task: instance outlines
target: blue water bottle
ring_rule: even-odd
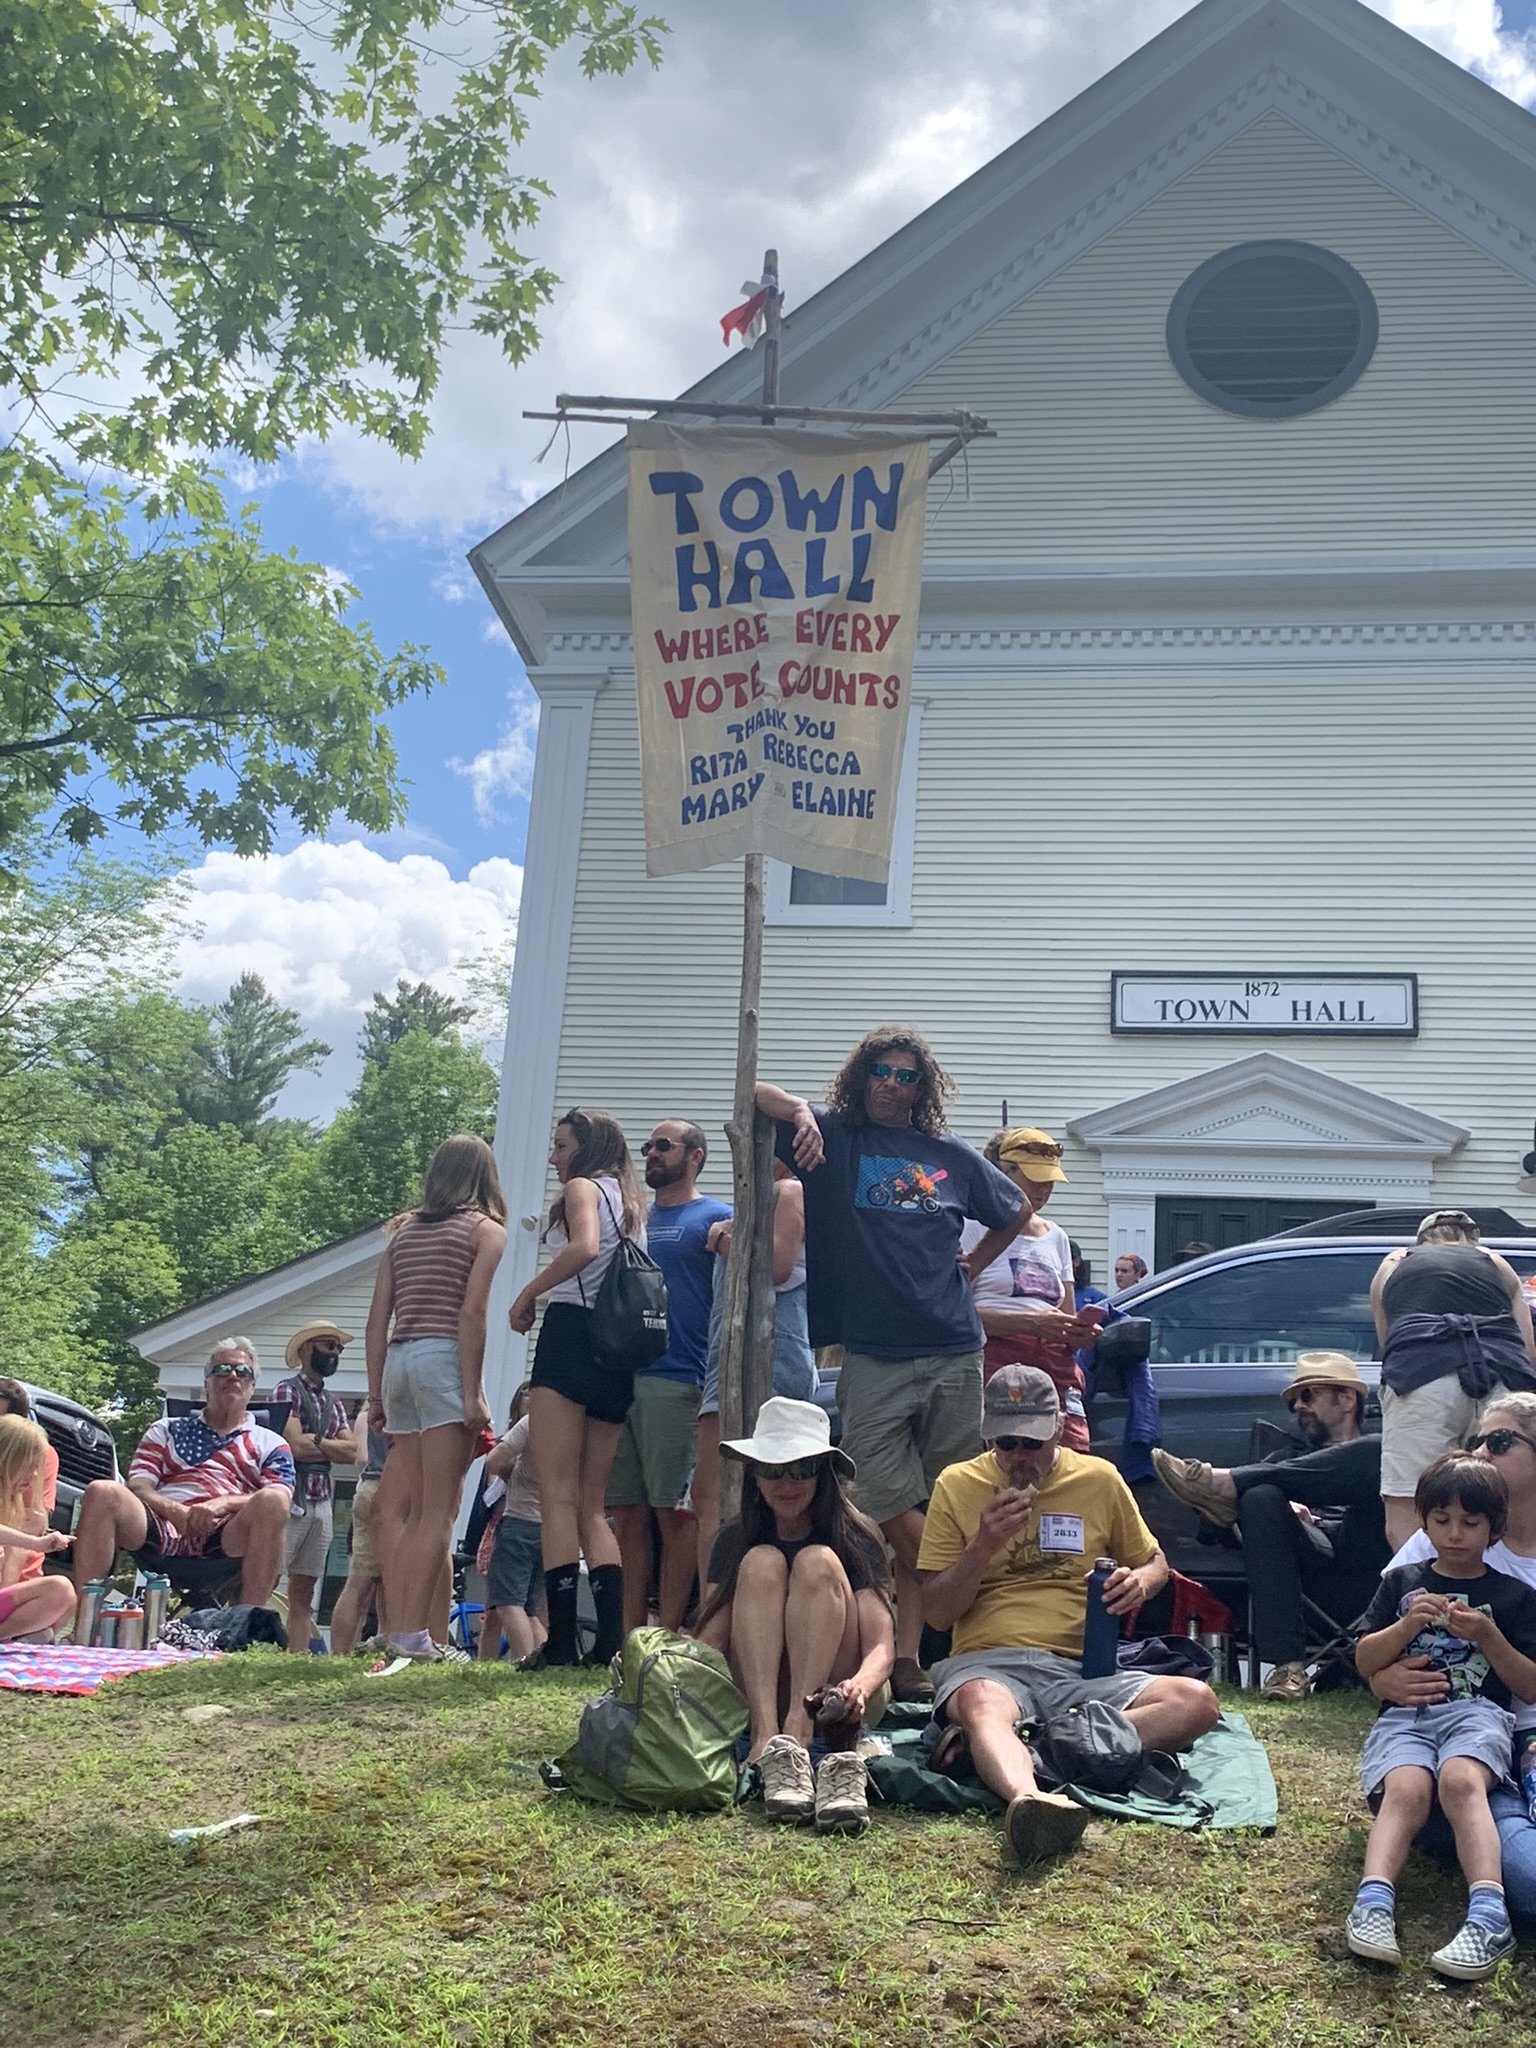
[[[1088,1579],[1081,1674],[1086,1680],[1114,1675],[1118,1667],[1119,1619],[1107,1611],[1103,1603],[1103,1590],[1109,1578],[1119,1567],[1113,1558],[1096,1558]]]

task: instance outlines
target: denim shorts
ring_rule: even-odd
[[[1437,1775],[1445,1760],[1464,1756],[1484,1763],[1492,1773],[1494,1787],[1510,1783],[1514,1714],[1485,1699],[1454,1699],[1419,1708],[1390,1706],[1383,1710],[1367,1735],[1360,1767],[1361,1789],[1368,1802],[1375,1802],[1389,1770],[1413,1765]]]
[[[488,1578],[488,1602],[495,1607],[514,1606],[530,1612],[543,1599],[544,1579],[541,1557],[541,1525],[537,1522],[503,1515],[497,1529]]]
[[[815,1361],[808,1340],[806,1288],[804,1284],[776,1293],[773,1394],[777,1397],[814,1401],[818,1383]],[[708,1359],[699,1412],[701,1416],[719,1413],[719,1364],[725,1260],[718,1260],[711,1320]]]
[[[391,1435],[416,1434],[435,1427],[465,1423],[465,1408],[457,1339],[431,1336],[390,1343],[388,1347],[382,1385],[386,1432]]]

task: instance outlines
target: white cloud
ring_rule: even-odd
[[[525,685],[508,693],[512,714],[493,745],[480,751],[468,761],[453,759],[450,766],[469,781],[476,814],[482,824],[494,824],[502,815],[502,801],[508,797],[526,796],[531,792],[539,719],[539,702],[531,690]]]
[[[433,411],[434,436],[421,463],[405,466],[381,446],[344,433],[304,451],[304,470],[351,496],[382,526],[473,540],[500,524],[608,444],[611,434],[576,426],[539,460],[551,427],[521,419],[523,408],[550,409],[557,391],[649,395],[677,392],[723,359],[716,324],[769,243],[778,246],[790,309],[1189,9],[1183,0],[845,0],[781,0],[752,17],[712,0],[671,0],[662,10],[672,27],[661,70],[586,83],[564,55],[551,65],[526,148],[527,164],[556,188],[528,249],[562,278],[534,359],[514,371],[488,339],[468,333],[455,340]],[[1380,12],[1517,99],[1536,104],[1536,54],[1528,41],[1502,33],[1496,0],[1372,0]]]
[[[504,858],[482,861],[458,881],[441,861],[417,853],[393,859],[356,839],[336,844],[312,839],[285,853],[250,859],[215,851],[187,873],[192,915],[202,929],[180,941],[174,960],[181,992],[194,1000],[218,1001],[241,974],[255,970],[278,1000],[298,1010],[305,1027],[335,1048],[323,1074],[293,1082],[280,1107],[287,1114],[323,1116],[335,1108],[356,1074],[355,1039],[362,1015],[376,989],[389,991],[403,974],[461,996],[470,991],[461,964],[504,947],[518,920],[523,870]]]

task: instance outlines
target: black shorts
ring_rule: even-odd
[[[530,1386],[548,1388],[582,1407],[590,1418],[615,1424],[625,1422],[634,1399],[635,1383],[633,1372],[617,1373],[598,1364],[593,1354],[590,1336],[590,1311],[576,1303],[554,1302],[546,1308],[537,1340]]]

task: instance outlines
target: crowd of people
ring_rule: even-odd
[[[774,1390],[747,1438],[720,1440],[719,1355],[730,1207],[699,1190],[709,1141],[686,1117],[658,1121],[633,1163],[624,1131],[601,1110],[572,1108],[556,1124],[543,1262],[510,1306],[512,1329],[537,1334],[529,1375],[499,1440],[491,1430],[483,1378],[488,1292],[505,1244],[506,1205],[489,1148],[471,1136],[448,1139],[430,1163],[419,1205],[392,1226],[366,1325],[367,1408],[352,1422],[328,1387],[350,1333],[310,1323],[287,1346],[281,1435],[249,1417],[258,1361],[247,1339],[225,1339],[209,1359],[203,1411],[154,1424],[121,1483],[87,1488],[72,1545],[77,1588],[129,1553],[141,1566],[222,1558],[246,1602],[264,1604],[287,1568],[291,1648],[307,1652],[330,1537],[335,1468],[360,1467],[350,1572],[332,1620],[332,1650],[352,1649],[372,1612],[387,1675],[447,1655],[450,1543],[467,1472],[482,1453],[488,1602],[479,1654],[535,1667],[607,1662],[651,1610],[726,1656],[748,1708],[747,1745],[771,1818],[854,1832],[868,1820],[862,1735],[890,1700],[929,1705],[935,1759],[963,1765],[1002,1799],[1010,1853],[1025,1863],[1070,1849],[1088,1817],[1082,1804],[1041,1785],[1027,1730],[1090,1700],[1120,1712],[1145,1750],[1183,1751],[1217,1722],[1217,1696],[1201,1678],[1124,1667],[1084,1676],[1089,1571],[1109,1559],[1102,1609],[1123,1621],[1163,1592],[1170,1569],[1128,1483],[1146,1470],[1209,1523],[1240,1538],[1268,1698],[1300,1702],[1309,1691],[1307,1605],[1358,1636],[1357,1667],[1383,1702],[1362,1771],[1375,1822],[1347,1938],[1359,1955],[1394,1962],[1393,1882],[1415,1834],[1448,1830],[1470,1887],[1467,1924],[1433,1961],[1447,1976],[1486,1976],[1512,1944],[1508,1907],[1536,1916],[1536,1821],[1517,1788],[1518,1756],[1536,1721],[1536,1344],[1517,1278],[1460,1211],[1426,1217],[1413,1246],[1384,1257],[1372,1295],[1383,1359],[1380,1434],[1368,1429],[1369,1387],[1343,1353],[1302,1353],[1284,1397],[1294,1435],[1270,1461],[1220,1469],[1155,1450],[1155,1403],[1145,1404],[1115,1463],[1089,1455],[1088,1412],[1106,1300],[1047,1206],[1065,1177],[1060,1143],[1034,1125],[1000,1129],[979,1152],[948,1129],[949,1077],[919,1033],[895,1026],[866,1034],[819,1105],[762,1082],[756,1104],[776,1124]],[[0,1636],[67,1626],[68,1581],[43,1574],[48,1480],[43,1433],[15,1413],[0,1416]],[[624,1240],[645,1246],[667,1283],[666,1347],[646,1371],[618,1370],[594,1339],[594,1307]],[[836,1358],[840,1446],[818,1401],[817,1355]],[[741,1466],[740,1510],[721,1528],[722,1459]],[[1117,1288],[1145,1276],[1141,1259],[1121,1256]]]

